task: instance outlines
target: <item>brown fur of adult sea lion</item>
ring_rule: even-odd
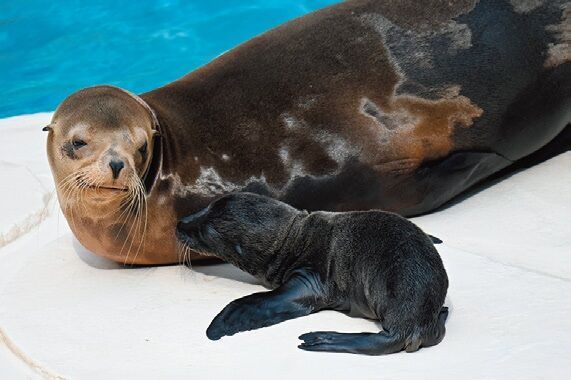
[[[90,87],[68,97],[57,110],[49,128],[48,151],[61,205],[75,235],[84,246],[99,255],[121,262],[144,264],[174,263],[181,259],[175,236],[176,220],[207,205],[214,198],[232,191],[251,191],[274,197],[301,209],[338,211],[380,208],[408,216],[431,211],[483,179],[546,146],[569,147],[569,127],[571,119],[570,5],[565,1],[520,0],[402,1],[398,7],[388,0],[354,1],[337,4],[287,23],[245,43],[175,82],[139,96],[108,86]]]

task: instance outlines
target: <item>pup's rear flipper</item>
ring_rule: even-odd
[[[404,349],[408,352],[413,352],[417,350],[421,347],[428,347],[438,344],[443,339],[445,332],[445,324],[448,314],[448,307],[442,307],[437,322],[432,329],[411,339],[402,338],[397,335],[392,335],[384,331],[377,333],[342,333],[325,331],[308,333],[304,334],[298,338],[304,341],[298,347],[304,350],[311,351],[344,352],[349,353],[372,355],[384,355],[398,352]]]
[[[447,319],[449,312],[448,307],[443,306],[440,311],[437,324],[431,333],[426,336],[422,343],[422,347],[427,347],[435,345],[441,342],[444,337],[446,331],[445,327],[445,323]]]
[[[372,355],[381,355],[395,353],[401,351],[404,347],[404,340],[384,332],[376,333],[344,333],[321,331],[323,332],[314,332],[303,334],[298,338],[304,341],[298,347],[304,350],[311,351],[345,352],[350,353]]]

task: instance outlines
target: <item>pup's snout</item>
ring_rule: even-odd
[[[177,230],[181,232],[187,233],[187,234],[197,229],[202,222],[204,221],[209,209],[205,208],[195,213],[185,217],[180,220],[177,225]]]

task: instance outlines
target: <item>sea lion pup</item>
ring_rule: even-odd
[[[430,238],[411,222],[393,213],[374,211],[336,213],[300,211],[280,201],[250,193],[237,193],[222,197],[204,209],[181,220],[177,227],[177,235],[186,245],[199,252],[226,260],[258,278],[274,290],[253,294],[233,301],[218,314],[207,330],[207,336],[213,340],[240,332],[268,326],[325,309],[332,309],[348,312],[352,315],[379,320],[384,328],[380,333],[361,333],[313,332],[299,336],[304,341],[298,348],[311,351],[346,352],[373,355],[389,354],[404,350],[410,352],[439,343],[444,338],[447,308],[443,307],[448,285],[448,280],[442,261]]]
[[[69,96],[58,108],[49,127],[48,153],[61,205],[76,237],[90,251],[115,261],[139,264],[176,263],[189,252],[179,250],[175,233],[177,220],[202,208],[223,194],[241,191],[253,192],[277,198],[299,209],[337,211],[380,209],[408,216],[430,212],[477,183],[547,146],[569,149],[571,113],[571,6],[568,0],[401,0],[396,7],[394,0],[354,0],[339,3],[291,21],[250,40],[177,80],[143,94],[130,94],[116,87],[100,86],[84,89]],[[120,200],[114,190],[93,191],[100,175],[104,186],[113,186],[113,169],[122,188],[125,177],[143,183],[135,208]],[[124,163],[124,169],[109,166],[111,157]],[[160,131],[160,140],[150,137],[154,129]],[[93,176],[79,176],[81,170],[88,170]]]

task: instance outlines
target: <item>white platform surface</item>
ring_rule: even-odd
[[[0,120],[0,379],[38,378],[111,379],[140,378],[359,379],[540,379],[568,378],[571,366],[571,152],[514,175],[442,211],[414,219],[425,231],[445,240],[439,247],[451,282],[446,304],[451,307],[446,337],[440,345],[411,354],[402,353],[381,357],[305,352],[297,348],[299,334],[320,329],[346,332],[377,331],[373,322],[330,311],[212,342],[204,334],[212,318],[231,300],[263,289],[253,278],[226,264],[187,269],[179,266],[129,269],[93,256],[75,241],[56,203],[45,153],[45,135],[40,129],[51,119],[49,113]]]

